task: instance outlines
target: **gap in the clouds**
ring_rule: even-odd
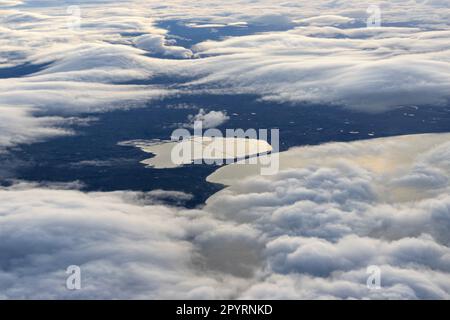
[[[229,37],[234,37],[250,35],[264,32],[285,31],[291,29],[294,25],[256,25],[248,24],[244,26],[240,25],[226,25],[218,27],[190,27],[189,23],[197,22],[199,21],[179,20],[165,20],[157,22],[156,26],[163,29],[168,30],[168,38],[175,39],[178,45],[188,48],[199,43],[209,40],[217,41]],[[204,20],[203,24],[208,24],[208,22]]]
[[[177,86],[186,84],[199,78],[196,76],[180,76],[174,77],[167,75],[162,74],[160,75],[156,75],[150,78],[144,79],[139,79],[120,82],[114,82],[114,84],[121,85],[162,85],[166,88],[170,88],[172,87],[177,88]]]
[[[197,23],[200,21],[180,20],[163,20],[157,22],[156,26],[168,31],[167,38],[176,40],[177,45],[182,46],[186,48],[190,48],[195,45],[208,40],[215,41],[219,41],[229,37],[234,37],[245,36],[268,32],[278,32],[285,31],[300,27],[308,27],[310,24],[294,24],[278,25],[274,24],[268,25],[258,25],[250,23],[246,25],[225,25],[218,27],[211,26],[201,27],[193,27],[189,25],[192,23]],[[329,26],[341,29],[362,29],[367,28],[367,22],[362,20],[357,20],[347,23],[332,25]],[[385,21],[382,26],[388,28],[388,27],[397,28],[417,28],[420,23],[419,21],[389,22]],[[346,35],[333,35],[333,38],[346,38]],[[124,34],[124,36],[137,36],[142,34]],[[208,21],[204,21],[198,25],[209,25]],[[156,57],[167,58],[161,55],[151,55]],[[422,27],[427,30],[427,25]]]
[[[26,76],[28,76],[41,71],[43,70],[50,65],[50,63],[42,64],[36,64],[24,63],[26,64],[22,64],[10,67],[2,68],[0,68],[0,79],[16,78]]]
[[[181,46],[185,48],[190,49],[197,44],[208,40],[217,41],[222,40],[228,37],[232,37],[245,36],[259,33],[268,32],[285,31],[294,27],[294,24],[282,25],[255,25],[251,24],[237,25],[210,26],[209,22],[204,22],[204,26],[200,23],[199,27],[192,26],[191,23],[198,23],[198,21],[182,20],[162,20],[155,23],[155,26],[167,30],[166,39],[175,41],[176,46]],[[148,52],[146,56],[162,59],[181,60],[187,57],[179,57],[168,54],[155,52]],[[124,32],[120,34],[122,37],[131,39],[146,34],[142,32]]]
[[[409,134],[436,132],[450,132],[450,108],[440,107],[415,108],[407,107],[388,112],[377,114],[360,113],[331,106],[278,104],[271,102],[259,101],[258,97],[249,95],[183,95],[148,104],[146,108],[114,111],[109,113],[89,115],[99,119],[88,126],[73,126],[78,135],[61,137],[39,143],[22,146],[11,151],[10,157],[16,159],[18,164],[15,169],[14,178],[36,182],[66,182],[79,181],[85,185],[84,191],[109,191],[124,190],[147,191],[158,189],[180,191],[193,194],[194,198],[185,203],[186,208],[203,204],[208,197],[223,187],[209,183],[204,180],[218,167],[205,165],[193,165],[172,169],[156,169],[144,167],[140,162],[150,156],[137,148],[120,146],[119,142],[134,140],[168,139],[178,123],[185,123],[189,115],[196,115],[200,107],[212,111],[225,111],[231,119],[219,128],[266,129],[279,128],[281,140],[280,148],[282,152],[293,146],[314,145],[334,141],[348,141]]]

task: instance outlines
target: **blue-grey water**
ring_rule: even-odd
[[[204,179],[217,168],[206,165],[193,165],[172,169],[159,169],[147,168],[138,162],[151,156],[137,148],[120,146],[118,142],[140,139],[168,139],[177,124],[185,122],[188,115],[197,113],[196,107],[203,107],[209,110],[225,110],[231,119],[218,129],[235,128],[280,129],[280,147],[282,151],[294,146],[312,145],[333,141],[347,141],[408,134],[450,131],[450,109],[441,107],[405,108],[385,113],[370,115],[329,106],[278,104],[258,101],[257,97],[248,95],[236,96],[219,95],[221,96],[192,96],[166,99],[143,108],[93,115],[98,119],[87,126],[71,126],[78,134],[74,136],[55,138],[44,142],[21,146],[10,153],[18,161],[14,174],[16,178],[31,181],[71,182],[76,180],[84,183],[86,191],[99,190],[103,191],[124,190],[147,191],[157,189],[185,191],[194,195],[193,199],[185,205],[192,206],[200,204],[213,193],[219,190],[221,186],[209,184]]]

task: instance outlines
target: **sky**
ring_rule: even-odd
[[[82,191],[77,181],[62,184],[16,181],[0,187],[0,299],[18,298],[193,299],[450,299],[450,142],[448,133],[403,136],[311,146],[299,146],[281,153],[281,170],[274,176],[260,176],[254,167],[231,165],[220,168],[207,178],[226,187],[209,198],[204,205],[190,209],[161,202],[161,197],[185,200],[191,195],[173,191]],[[417,108],[433,107],[448,111],[450,93],[450,8],[447,0],[365,1],[300,1],[238,0],[230,2],[208,0],[195,2],[177,1],[100,1],[0,0],[0,154],[6,155],[18,147],[65,136],[75,136],[80,133],[67,127],[67,123],[90,121],[88,115],[140,108],[164,98],[206,94],[255,95],[259,101],[273,103],[274,114],[281,103],[302,107],[316,104],[357,112],[367,117],[404,107]],[[250,31],[241,35],[202,40],[188,46],[185,39],[175,37],[161,25],[165,21],[177,21],[193,29],[208,28],[221,29],[236,26]],[[231,116],[225,111],[200,109],[178,126],[191,129],[197,119],[212,128],[226,124]],[[82,267],[83,290],[70,291],[65,287],[66,269],[70,264]],[[370,290],[366,287],[367,266],[378,265],[382,272],[382,289]],[[382,26],[367,28],[368,6],[379,6]],[[159,78],[171,79],[169,83],[157,82]]]

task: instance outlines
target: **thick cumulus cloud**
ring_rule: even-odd
[[[0,298],[137,298],[215,298],[233,295],[232,289],[241,286],[233,275],[224,274],[216,278],[208,266],[214,266],[226,257],[233,259],[237,255],[231,250],[241,242],[244,249],[257,251],[252,229],[216,221],[201,212],[191,213],[157,204],[153,199],[160,198],[158,194],[124,192],[106,193],[84,193],[74,190],[47,188],[22,183],[10,188],[0,190],[1,205]],[[65,284],[65,270],[70,265],[81,266],[84,290],[76,292],[67,291]],[[246,272],[249,266],[233,266],[224,267],[227,271]],[[187,195],[171,194],[176,200]],[[215,249],[223,249],[224,256],[219,256]],[[252,259],[243,255],[242,264]],[[207,256],[200,255],[203,251],[212,253]],[[228,288],[224,282],[228,282],[232,285]]]
[[[268,178],[257,177],[258,169],[239,164],[229,166],[219,170],[209,180],[228,184],[231,186],[210,198],[204,210],[218,213],[226,220],[250,224],[268,236],[264,252],[270,275],[264,282],[251,287],[243,296],[247,298],[270,298],[271,293],[280,298],[449,298],[449,229],[450,205],[448,177],[450,168],[445,155],[449,149],[449,134],[409,136],[350,143],[336,143],[315,147],[297,148],[281,154],[280,163],[282,170],[278,175]],[[378,265],[382,271],[383,290],[367,292],[363,284],[367,278],[366,270],[368,265]]]
[[[163,207],[140,206],[126,201],[127,194],[83,194],[75,191],[49,190],[19,186],[12,190],[2,190],[2,214],[1,268],[0,275],[1,282],[0,298],[27,298],[78,297],[65,290],[64,273],[69,264],[81,265],[86,276],[86,292],[80,295],[93,298],[109,297],[114,298],[145,294],[138,289],[142,285],[148,295],[155,298],[165,296],[160,290],[169,290],[168,282],[177,287],[183,279],[190,280],[180,267],[185,263],[190,264],[192,245],[183,240],[183,225],[186,219],[181,217],[175,217],[174,210]],[[5,203],[21,203],[19,211],[14,209]],[[147,277],[146,284],[141,283]],[[127,292],[122,291],[128,286]]]
[[[80,191],[20,183],[0,190],[0,253],[1,298],[16,298],[251,298],[260,299],[281,298],[297,298],[448,299],[450,295],[450,200],[448,183],[422,185],[420,180],[399,185],[398,180],[415,174],[416,169],[425,165],[448,179],[450,172],[447,158],[439,156],[450,150],[449,135],[419,135],[294,149],[282,155],[282,170],[275,176],[267,177],[251,174],[211,197],[203,208],[193,210],[159,205],[158,194],[126,192],[102,193],[84,193]],[[83,274],[82,290],[73,292],[65,289],[65,268],[70,265],[80,265]],[[377,265],[381,271],[381,289],[367,289],[367,266]],[[322,164],[319,169],[313,160],[320,155]],[[182,194],[173,194],[173,198],[187,198]],[[390,157],[383,157],[393,150],[398,150]],[[228,166],[235,171],[240,165]]]

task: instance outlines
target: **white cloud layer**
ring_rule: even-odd
[[[198,53],[214,56],[199,62],[197,67],[208,75],[198,80],[193,84],[209,87],[214,85],[236,93],[250,93],[262,95],[263,99],[285,102],[308,103],[319,103],[346,106],[360,111],[377,112],[407,105],[448,105],[450,84],[449,31],[429,31],[425,32],[390,28],[386,30],[337,29],[330,27],[300,28],[290,31],[234,38],[219,42],[207,42],[197,46]]]

